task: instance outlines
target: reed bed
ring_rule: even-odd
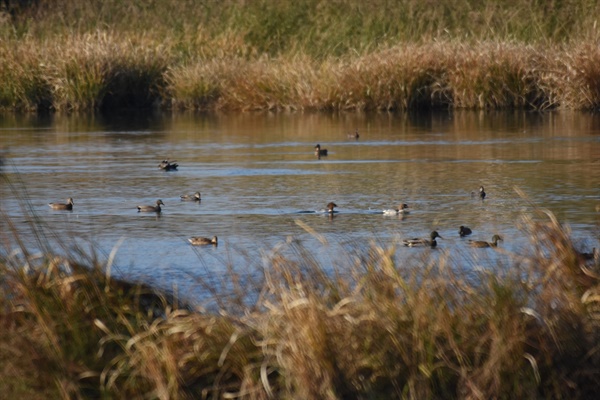
[[[83,110],[151,107],[206,110],[362,110],[467,109],[529,109],[540,110],[560,108],[584,110],[598,109],[600,104],[600,48],[591,42],[570,46],[540,46],[511,43],[482,42],[467,44],[452,41],[397,45],[365,54],[318,61],[306,55],[249,58],[229,54],[206,59],[182,60],[170,45],[152,41],[137,43],[122,40],[114,34],[98,33],[80,38],[68,37],[42,48],[34,43],[21,43],[14,51],[0,45],[0,81],[7,82],[0,90],[0,107],[11,110]]]
[[[4,66],[0,70],[0,79],[10,83],[0,91],[0,106],[20,110],[38,110],[51,109],[61,111],[149,107],[155,100],[164,86],[162,82],[169,55],[164,52],[160,45],[155,46],[115,40],[114,36],[101,33],[76,38],[72,37],[62,38],[60,44],[44,45],[26,40],[14,49],[2,48]]]
[[[463,271],[448,265],[445,258],[416,259],[406,265],[396,265],[396,244],[372,245],[345,258],[345,264],[334,267],[318,263],[303,245],[292,239],[265,253],[264,263],[250,271],[230,269],[222,288],[215,291],[211,276],[197,282],[207,288],[207,303],[191,303],[142,284],[130,283],[111,276],[111,257],[106,261],[83,249],[35,253],[32,248],[52,249],[52,235],[43,234],[41,224],[30,227],[39,233],[17,232],[8,217],[2,220],[19,244],[0,253],[0,322],[0,398],[247,398],[251,399],[300,398],[338,399],[343,398],[560,398],[585,399],[597,394],[598,346],[600,335],[600,260],[584,261],[570,237],[570,231],[548,211],[539,210],[523,217],[522,228],[531,245],[525,253],[509,255],[510,265],[499,265],[492,270],[466,265]],[[38,237],[44,244],[23,238]]]
[[[50,2],[9,2],[11,8],[0,8],[0,110],[79,110],[160,107],[170,109],[227,110],[405,110],[431,108],[504,109],[599,109],[600,102],[599,34],[594,16],[600,12],[600,5],[591,1],[553,2],[543,5],[531,0],[504,2],[455,0],[434,6],[415,0],[362,2],[357,0],[252,1],[205,2],[201,3],[168,1],[128,3],[115,1],[65,2],[59,10]]]

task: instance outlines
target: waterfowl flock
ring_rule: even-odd
[[[443,239],[439,232],[433,230],[428,238],[415,238],[405,239],[401,242],[408,247],[429,247],[434,248],[438,245],[436,239]],[[160,214],[165,203],[160,199],[157,199],[154,205],[137,205],[137,211],[139,212]],[[203,237],[192,237],[187,240],[194,246],[212,245],[216,246],[218,243],[217,235],[211,238]],[[409,208],[406,203],[401,203],[396,207],[382,210],[384,215],[388,215],[409,214]],[[498,241],[503,239],[498,235],[493,235],[492,242],[478,241],[469,241],[469,244],[474,247],[497,247]],[[72,211],[74,203],[73,198],[68,198],[66,203],[48,203],[53,210],[65,210]],[[191,194],[181,194],[180,201],[201,202],[201,193],[198,191]],[[160,168],[166,170],[175,170],[179,165],[166,159],[159,164]],[[332,215],[338,212],[334,209],[339,206],[333,202],[329,202],[323,212]],[[460,226],[458,234],[462,237],[472,234],[472,230],[465,226]],[[321,149],[319,143],[315,147],[316,154],[321,155],[327,155],[327,149]],[[485,192],[481,186],[479,195],[482,200],[485,196]],[[581,257],[586,257],[589,255],[583,252]],[[358,138],[358,129],[355,133]]]
[[[402,244],[407,247],[428,247],[433,248],[437,247],[437,239],[444,239],[436,230],[433,230],[428,237],[422,238],[417,237],[402,240]],[[503,241],[503,237],[497,234],[494,234],[491,241],[475,240],[470,240],[466,243],[473,248],[494,248],[498,247],[498,242]],[[157,199],[154,205],[137,205],[137,212],[160,214],[165,203],[160,199]],[[218,242],[217,235],[211,238],[205,237],[192,237],[187,240],[194,246],[199,246],[210,245],[217,246]],[[383,215],[396,215],[409,214],[409,206],[405,203],[401,203],[395,207],[383,210]],[[54,210],[59,210],[72,211],[74,206],[73,198],[69,197],[65,203],[54,202],[47,204]],[[595,247],[592,253],[578,252],[577,254],[578,258],[584,261],[597,260],[600,256],[598,251]],[[181,194],[180,201],[201,203],[201,193],[198,191],[191,194]],[[179,165],[172,161],[165,159],[159,164],[159,168],[165,170],[176,170]],[[321,212],[329,214],[331,218],[336,211],[337,204],[333,202],[329,202]],[[473,232],[471,228],[461,225],[458,230],[460,238],[471,235]],[[327,155],[327,149],[322,149],[318,143],[315,147],[315,153],[319,156]],[[486,197],[485,189],[481,185],[477,197],[483,201]],[[358,129],[354,134],[354,138],[359,138]],[[307,213],[316,211],[300,211],[300,213]],[[475,198],[475,192],[471,192],[471,196]]]

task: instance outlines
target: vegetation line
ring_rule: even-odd
[[[508,108],[543,110],[557,108],[585,110],[600,108],[600,37],[594,15],[600,15],[600,5],[594,1],[549,2],[541,5],[535,0],[499,1],[451,0],[434,7],[419,0],[384,1],[336,0],[229,1],[217,2],[140,1],[131,4],[114,0],[64,1],[59,8],[53,1],[7,1],[0,6],[0,110],[55,110],[59,111],[153,107],[168,109],[225,110],[405,110],[443,108],[491,109]]]
[[[541,110],[559,108],[586,110],[600,108],[600,48],[592,43],[581,43],[573,47],[546,47],[504,42],[481,42],[469,44],[447,41],[422,44],[403,44],[361,55],[320,61],[300,55],[248,59],[231,55],[213,59],[180,61],[157,43],[135,46],[115,35],[95,34],[55,42],[50,48],[34,43],[18,43],[16,52],[0,46],[0,71],[0,108],[11,110],[81,110],[156,107],[167,109],[226,110],[380,110],[452,109],[530,109]]]

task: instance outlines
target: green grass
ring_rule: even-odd
[[[590,0],[554,1],[541,2],[534,0],[498,1],[453,0],[432,3],[415,0],[376,0],[368,2],[357,0],[283,0],[275,2],[264,0],[247,1],[233,0],[216,2],[172,1],[174,0],[123,2],[114,0],[81,2],[70,0],[62,2],[60,7],[53,2],[41,0],[35,6],[15,10],[12,25],[6,24],[1,32],[6,37],[21,38],[25,37],[46,38],[62,34],[82,34],[110,29],[130,37],[142,35],[156,39],[177,40],[182,46],[197,49],[205,44],[205,40],[233,33],[260,54],[274,55],[298,51],[320,58],[343,55],[355,51],[362,53],[382,45],[387,46],[402,42],[416,42],[444,37],[452,38],[501,41],[508,40],[530,43],[593,39],[598,35],[595,21],[600,5]]]

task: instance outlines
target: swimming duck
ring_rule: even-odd
[[[213,238],[212,239],[204,237],[192,237],[188,239],[188,240],[191,244],[196,246],[199,245],[212,245],[217,246],[218,244],[218,240],[217,236],[213,236]]]
[[[73,208],[74,203],[72,198],[68,198],[66,204],[64,203],[49,203],[48,205],[54,210],[72,210]]]
[[[326,212],[331,213],[337,212],[335,210],[334,212],[334,207],[338,207],[337,206],[335,203],[331,202],[329,202],[326,207],[328,207],[327,208]]]
[[[196,192],[193,194],[189,194],[181,195],[180,198],[183,201],[191,201],[200,202],[201,200],[201,196],[200,192]]]
[[[159,168],[164,170],[167,171],[175,170],[178,168],[178,164],[175,162],[171,162],[167,159],[165,159],[159,164],[158,165]]]
[[[499,235],[495,234],[494,236],[493,234],[492,241],[490,242],[469,240],[469,244],[473,247],[483,248],[490,247],[497,247],[498,245],[498,241],[502,241],[504,239]]]
[[[468,227],[464,226],[460,226],[459,229],[459,233],[460,237],[463,237],[472,234],[472,230]]]
[[[383,214],[388,215],[407,214],[409,213],[408,206],[407,204],[400,204],[397,208],[387,209],[383,210]]]
[[[320,143],[315,146],[315,155],[319,156],[317,157],[323,156],[327,156],[328,154],[328,150],[326,149],[321,149]]]
[[[597,259],[600,260],[600,252],[597,248],[593,248],[591,253],[583,252],[576,251],[577,256],[581,261],[585,262],[595,260]]]
[[[164,203],[159,198],[156,202],[156,206],[147,205],[145,206],[137,206],[138,212],[153,212],[160,213],[161,211],[161,207],[159,206],[163,205],[164,207]]]
[[[479,196],[481,200],[484,200],[486,196],[486,194],[484,190],[484,187],[482,186],[480,186],[479,192]]]
[[[404,245],[410,247],[425,246],[429,246],[433,248],[437,246],[436,238],[442,238],[438,233],[437,231],[432,231],[430,235],[430,239],[417,238],[409,239],[404,239],[403,242]]]
[[[348,133],[347,136],[348,138],[353,139],[358,139],[360,135],[359,134],[358,129],[356,129],[354,133]]]

